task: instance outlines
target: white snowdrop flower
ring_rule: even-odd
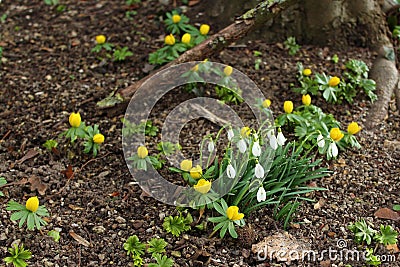
[[[208,143],[208,150],[210,153],[214,151],[215,147],[214,143],[215,142],[211,141]]]
[[[269,130],[268,129],[267,133],[266,133],[268,138],[272,138],[270,137],[274,135],[274,129],[273,128]]]
[[[325,146],[325,141],[323,136],[321,135],[323,134],[319,134],[317,138],[318,146],[318,147],[322,147],[321,148]]]
[[[234,135],[234,133],[232,129],[229,129],[227,133],[228,137],[228,140],[231,141],[233,139]]]
[[[284,146],[284,145],[286,141],[286,139],[281,131],[279,131],[276,140],[277,138],[277,141],[278,145],[283,146]]]
[[[260,202],[261,202],[266,200],[266,193],[265,189],[261,186],[261,188],[260,186],[257,192],[257,201]]]
[[[255,167],[255,175],[257,178],[261,178],[260,179],[264,177],[264,169],[261,164],[257,163]]]
[[[258,140],[259,138],[257,133],[253,133],[255,134],[253,135],[255,140]]]
[[[335,142],[331,142],[328,149],[328,155],[332,155],[330,156],[334,158],[338,155],[338,150],[337,146]]]
[[[247,147],[246,143],[244,139],[240,139],[237,145],[239,149],[240,152],[243,153],[246,151]]]
[[[236,172],[233,166],[231,165],[233,164],[229,164],[227,167],[227,169],[226,169],[228,177],[232,179],[235,178],[236,174]]]
[[[259,142],[260,141],[255,141],[257,142],[254,142],[252,149],[252,153],[255,157],[259,157],[261,154],[261,148]]]
[[[278,148],[277,137],[276,139],[275,135],[271,135],[270,138],[269,143],[272,149],[276,150]]]

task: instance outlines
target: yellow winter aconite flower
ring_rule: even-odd
[[[192,162],[193,161],[187,159],[183,160],[180,164],[180,168],[185,171],[190,171],[192,168]]]
[[[230,76],[232,74],[233,70],[234,69],[230,66],[226,66],[224,69],[224,73],[226,76]]]
[[[249,136],[251,132],[251,129],[249,127],[245,126],[246,127],[242,127],[240,132],[242,137],[245,138]]]
[[[181,16],[177,14],[176,14],[172,16],[172,20],[174,24],[175,22],[175,24],[180,22],[181,18]]]
[[[285,101],[284,104],[284,109],[285,113],[289,114],[292,113],[293,109],[293,102],[291,101]]]
[[[331,78],[330,79],[328,83],[328,84],[330,87],[334,87],[338,85],[340,82],[340,78],[339,78],[336,76],[335,76]]]
[[[175,38],[171,33],[169,36],[168,34],[165,38],[165,44],[170,45],[174,45],[175,43]]]
[[[39,206],[39,201],[38,197],[34,196],[36,197],[30,197],[26,202],[26,209],[32,212],[36,212]]]
[[[142,159],[146,158],[148,155],[148,151],[146,147],[144,146],[139,146],[137,150],[138,157]]]
[[[95,38],[95,39],[98,45],[99,44],[104,44],[106,40],[106,37],[103,35],[97,35]]]
[[[271,104],[271,100],[269,99],[265,99],[262,104],[263,107],[266,108],[270,107]]]
[[[78,113],[74,113],[74,112],[70,114],[69,118],[69,122],[71,126],[76,128],[80,126],[81,122],[81,117],[79,111]]]
[[[344,136],[344,135],[340,130],[339,128],[332,128],[330,131],[330,137],[336,142],[340,141]]]
[[[310,76],[312,73],[311,69],[307,68],[305,69],[304,69],[302,73],[303,73],[304,76]]]
[[[195,179],[198,179],[202,177],[202,169],[200,165],[196,165],[196,167],[191,168],[190,171],[190,176]]]
[[[191,69],[193,72],[197,72],[199,68],[198,64],[196,65]]]
[[[311,103],[311,96],[308,94],[304,95],[302,97],[302,102],[305,106],[309,106]]]
[[[105,138],[103,137],[105,136],[99,133],[97,135],[96,133],[93,137],[93,142],[97,144],[99,144],[103,143]]]
[[[199,30],[202,35],[207,35],[210,29],[210,26],[206,24],[203,24],[201,25]]]
[[[191,35],[188,33],[186,33],[182,36],[181,41],[181,42],[185,44],[189,44],[191,39]]]
[[[192,187],[196,190],[196,191],[201,193],[204,194],[208,193],[210,191],[212,183],[211,182],[204,179],[200,179],[197,183],[197,184]]]
[[[243,218],[244,216],[244,214],[243,213],[239,213],[239,208],[236,206],[231,206],[226,210],[226,214],[229,219],[233,221],[239,220]]]
[[[353,122],[349,124],[347,130],[349,134],[353,135],[358,133],[361,129],[361,127],[356,123],[358,122]]]

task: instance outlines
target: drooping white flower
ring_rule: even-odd
[[[257,142],[254,142],[252,149],[252,153],[255,157],[259,157],[261,154],[261,148],[259,142],[260,141],[255,141]]]
[[[276,150],[278,148],[277,137],[276,139],[275,135],[271,135],[270,138],[269,143],[272,149]]]
[[[208,143],[208,150],[210,153],[214,151],[215,147],[214,143],[215,142],[211,141]]]
[[[329,155],[334,158],[338,155],[338,150],[337,146],[335,142],[331,142],[328,149],[328,155]]]
[[[261,164],[257,163],[255,167],[255,175],[257,178],[261,178],[260,179],[264,177],[264,169]]]
[[[318,147],[322,147],[321,148],[325,146],[325,141],[323,136],[321,135],[323,134],[319,134],[317,138],[318,146]]]
[[[286,139],[281,131],[279,131],[276,140],[277,138],[277,141],[278,145],[283,146],[284,146],[284,145],[286,141]]]
[[[270,137],[274,135],[274,129],[273,128],[269,130],[268,129],[267,133],[266,133],[268,138],[272,138]]]
[[[246,151],[247,147],[246,143],[244,139],[240,139],[237,145],[239,149],[240,152],[243,153]]]
[[[261,188],[260,186],[257,192],[257,201],[260,202],[261,202],[266,200],[266,193],[265,189],[261,186]]]
[[[229,129],[227,133],[228,139],[230,142],[234,136],[234,133],[232,129]]]
[[[236,172],[233,166],[231,165],[233,164],[229,164],[227,167],[226,172],[227,170],[227,176],[232,179],[235,178],[236,174]]]

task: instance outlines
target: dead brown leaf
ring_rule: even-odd
[[[69,179],[73,178],[74,174],[73,170],[72,165],[68,165],[66,170],[60,172],[65,175],[67,179]]]
[[[319,200],[315,205],[314,203],[314,209],[317,210],[321,208],[325,203],[325,200],[322,198],[320,199]]]
[[[71,236],[72,237],[80,244],[86,247],[90,247],[91,246],[90,242],[84,239],[84,238],[77,234],[73,231],[71,230],[69,233]]]
[[[380,208],[374,213],[374,217],[375,216],[382,219],[387,219],[396,221],[400,220],[400,215],[399,213],[388,208]]]
[[[189,6],[193,6],[199,3],[201,1],[199,0],[189,0],[188,5]]]
[[[32,191],[33,191],[37,190],[40,195],[45,195],[45,191],[47,190],[47,185],[43,183],[42,182],[40,178],[34,175],[32,175],[28,180],[29,183],[31,184],[30,189]]]
[[[393,253],[399,253],[400,251],[400,249],[399,249],[397,244],[388,244],[387,246],[386,244],[386,248],[389,252],[390,251]]]
[[[39,153],[34,149],[30,149],[23,157],[15,162],[15,164],[20,164],[27,160],[32,158],[38,155]]]

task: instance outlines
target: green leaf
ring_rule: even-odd
[[[398,235],[397,231],[394,230],[390,225],[384,226],[385,225],[380,225],[380,232],[379,232],[375,234],[374,239],[383,244],[383,245],[387,245],[391,244],[392,245],[397,243],[397,239]]]
[[[400,205],[394,205],[393,208],[394,211],[400,211]]]
[[[52,237],[55,242],[59,242],[60,238],[60,232],[59,232],[55,230],[52,230],[48,232],[48,236]]]

